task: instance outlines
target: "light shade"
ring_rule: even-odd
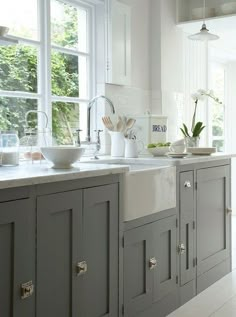
[[[211,41],[218,40],[220,36],[209,33],[209,31],[206,27],[206,26],[205,22],[202,26],[202,27],[199,33],[194,34],[187,37],[191,40],[204,41]]]

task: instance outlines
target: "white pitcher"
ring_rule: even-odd
[[[125,140],[124,136],[122,132],[112,131],[110,131],[111,141],[111,156],[114,157],[124,157],[125,145]]]
[[[139,153],[143,150],[144,146],[142,141],[138,141],[134,139],[125,139],[125,157],[128,158],[137,158]]]

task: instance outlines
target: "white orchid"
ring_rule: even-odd
[[[216,102],[220,104],[222,104],[222,102],[218,99],[220,98],[215,97],[214,92],[213,90],[209,90],[199,89],[199,90],[191,95],[192,99],[194,100],[195,106],[194,112],[192,120],[192,125],[191,130],[193,134],[193,136],[199,136],[199,135],[205,127],[204,127],[202,122],[195,122],[196,120],[196,113],[197,109],[198,101],[203,101],[208,97],[212,99]],[[184,136],[189,136],[189,134],[187,126],[184,123],[183,125],[183,129],[181,128],[182,133],[183,131]]]

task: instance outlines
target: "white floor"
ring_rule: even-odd
[[[232,216],[232,262],[233,272],[223,278],[183,306],[168,316],[171,317],[231,317],[236,317],[236,216]]]

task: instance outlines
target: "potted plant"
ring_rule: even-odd
[[[198,91],[191,96],[194,101],[195,104],[193,118],[192,117],[191,131],[190,131],[185,123],[183,123],[183,127],[180,128],[185,138],[186,143],[186,147],[198,147],[199,145],[200,135],[205,128],[205,125],[200,121],[196,122],[196,116],[198,103],[199,101],[203,101],[208,97],[212,99],[216,102],[220,104],[222,104],[222,102],[218,99],[220,98],[215,97],[214,93],[212,90],[206,91],[208,90],[199,89]]]

